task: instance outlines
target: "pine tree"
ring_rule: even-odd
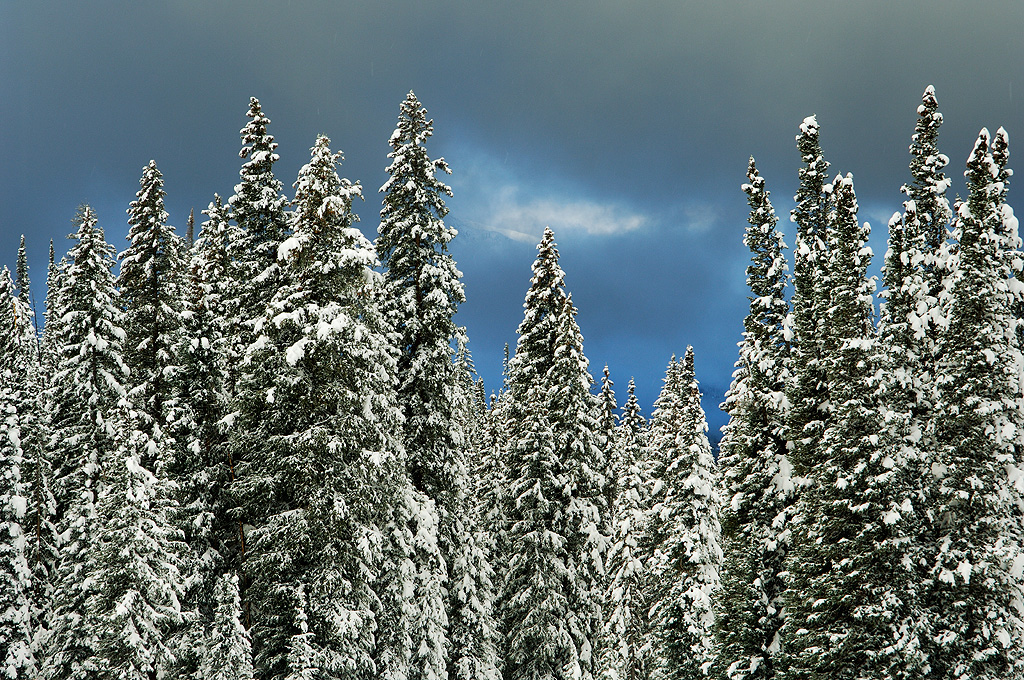
[[[26,525],[28,500],[21,472],[24,459],[22,436],[26,405],[20,357],[19,335],[13,282],[6,267],[0,271],[0,674],[12,680],[36,676],[36,660],[33,652],[32,609],[32,575],[26,555]]]
[[[282,283],[277,251],[287,234],[286,199],[282,194],[282,184],[274,175],[273,166],[279,160],[273,136],[268,133],[269,119],[263,112],[259,100],[252,96],[246,116],[250,120],[240,131],[242,145],[238,156],[245,161],[240,170],[240,180],[228,202],[228,210],[235,223],[227,236],[229,285],[224,303],[227,336],[230,340],[226,358],[227,374],[228,412],[224,420],[229,437],[228,445],[231,468],[238,474],[252,451],[262,445],[258,424],[266,396],[272,385],[272,369],[247,361],[248,350],[259,334],[255,326],[264,316],[275,293]],[[232,516],[238,527],[238,550],[230,553],[228,568],[239,570],[243,577],[240,584],[247,625],[253,625],[247,594],[247,576],[242,567],[246,554],[245,526],[256,520],[246,516],[242,498],[232,491],[230,497]],[[260,647],[254,633],[254,649]]]
[[[327,673],[372,672],[377,601],[371,587],[380,566],[380,535],[405,489],[394,432],[401,422],[392,391],[396,360],[380,314],[381,277],[372,270],[378,264],[373,248],[356,227],[350,205],[361,189],[336,174],[340,155],[331,151],[327,137],[319,137],[298,177],[292,222],[294,234],[279,246],[283,284],[253,329],[259,334],[246,352],[246,373],[240,385],[236,443],[248,443],[233,489],[248,522],[244,568],[251,611],[254,664],[261,678],[284,678],[289,672],[289,647],[298,630],[296,595],[302,589],[308,630],[302,633]]]
[[[1013,603],[1021,597],[1020,585],[1009,571],[1021,544],[1020,525],[1013,507],[1017,498],[1006,477],[1007,466],[1020,465],[1014,448],[1020,425],[1017,376],[1019,356],[1015,335],[1005,330],[1012,327],[1004,265],[1008,211],[1003,208],[1000,169],[989,149],[989,133],[983,129],[968,159],[965,175],[969,192],[967,200],[957,205],[953,231],[959,247],[949,304],[949,330],[942,336],[937,374],[938,399],[935,421],[936,456],[932,467],[934,496],[930,508],[936,538],[926,605],[935,627],[929,653],[934,678],[1007,678],[1020,665],[1021,621]]]
[[[305,598],[301,586],[296,597],[298,601],[295,608],[295,618],[297,632],[290,638],[288,646],[288,673],[284,680],[314,680],[320,675],[321,663],[311,641],[314,636],[309,630],[305,610]]]
[[[32,298],[24,236],[22,235],[18,251],[16,277],[18,292],[11,302],[16,324],[11,337],[15,342],[13,395],[16,400],[18,435],[21,454],[20,471],[25,497],[29,500],[25,515],[20,521],[24,535],[26,556],[31,572],[32,629],[37,632],[45,627],[45,617],[50,608],[51,580],[56,558],[56,537],[52,522],[54,501],[50,488],[50,470],[46,451],[47,427],[41,350]]]
[[[792,485],[784,435],[783,393],[787,379],[788,345],[783,334],[788,308],[784,295],[788,276],[782,234],[776,229],[778,221],[763,179],[751,157],[743,190],[747,194],[750,211],[744,242],[751,252],[751,263],[746,270],[750,304],[732,382],[722,407],[731,417],[723,431],[719,461],[728,502],[724,503],[721,517],[724,553],[721,590],[716,602],[716,673],[732,680],[772,679],[782,619],[781,597],[785,589],[780,575],[789,545],[786,525]]]
[[[910,148],[911,157],[910,170],[913,179],[911,183],[903,185],[901,191],[909,197],[907,203],[913,203],[912,210],[916,218],[913,223],[911,240],[919,244],[923,257],[921,264],[925,276],[928,296],[938,297],[942,284],[942,250],[947,238],[947,224],[952,214],[945,193],[951,182],[942,171],[949,161],[948,157],[940,153],[937,146],[938,132],[943,119],[938,107],[934,87],[928,86],[922,96],[922,103],[917,110],[918,116]]]
[[[240,620],[242,614],[238,586],[238,579],[234,574],[226,573],[218,577],[214,592],[215,612],[212,624],[202,649],[202,662],[196,680],[253,680],[252,654],[250,636]]]
[[[631,378],[627,390],[628,395],[615,434],[611,469],[616,481],[616,492],[612,515],[611,545],[607,560],[608,584],[605,598],[608,608],[603,631],[608,646],[602,651],[601,676],[608,680],[647,680],[651,673],[648,612],[649,608],[645,590],[646,566],[645,552],[648,547],[644,541],[651,486],[648,456],[649,446],[649,431],[636,399],[634,382]]]
[[[662,585],[651,591],[651,617],[656,649],[654,677],[676,680],[702,677],[710,660],[710,636],[714,618],[712,599],[718,587],[721,561],[719,509],[720,501],[716,485],[716,467],[707,436],[707,425],[694,370],[693,349],[688,347],[682,364],[670,363],[663,392],[659,398],[652,425],[652,454],[660,461],[656,467],[661,473],[655,480],[656,489],[660,482],[662,492],[652,509],[650,522],[653,552],[650,561],[651,581]]]
[[[567,296],[552,231],[547,228],[538,248],[515,356],[509,364],[509,391],[508,416],[510,445],[502,511],[507,527],[508,558],[500,602],[500,620],[506,639],[504,674],[508,680],[524,678],[593,678],[597,671],[597,646],[602,615],[600,586],[608,538],[601,532],[606,519],[604,467],[589,388],[592,384],[571,299]]]
[[[143,459],[161,460],[159,448],[169,444],[154,440],[147,430],[147,417],[130,410],[120,417],[119,448],[106,465],[108,483],[96,504],[97,533],[85,557],[85,569],[92,587],[88,596],[87,609],[98,640],[97,648],[100,677],[130,680],[152,680],[169,670],[175,661],[172,634],[188,617],[180,608],[183,591],[181,565],[187,558],[181,533],[170,520],[176,509],[173,483],[143,466]]]
[[[76,241],[56,278],[61,282],[50,309],[50,318],[57,321],[52,339],[55,368],[47,398],[51,414],[49,453],[53,468],[54,520],[60,538],[60,559],[56,568],[52,608],[42,663],[45,677],[57,680],[83,680],[97,673],[97,632],[86,609],[86,599],[93,590],[93,582],[86,577],[85,555],[99,535],[96,503],[104,488],[103,470],[117,450],[119,405],[127,396],[124,385],[128,372],[122,352],[125,335],[121,325],[121,314],[113,273],[113,247],[106,242],[93,209],[83,204],[74,220],[78,231],[69,237]]]
[[[834,180],[835,217],[829,231],[830,323],[824,363],[834,409],[814,458],[801,458],[799,467],[811,482],[801,493],[794,520],[795,548],[790,556],[781,678],[799,678],[819,676],[841,678],[880,677],[904,678],[920,676],[924,661],[920,646],[920,621],[915,618],[915,574],[907,553],[913,509],[904,472],[885,445],[874,388],[879,364],[873,320],[874,281],[865,274],[872,254],[868,247],[869,225],[859,222],[851,174]]]

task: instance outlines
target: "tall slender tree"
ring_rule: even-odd
[[[659,480],[664,490],[652,509],[652,536],[656,537],[651,558],[651,579],[663,585],[651,593],[651,616],[656,644],[655,677],[676,680],[703,677],[711,660],[711,635],[714,618],[712,599],[720,584],[719,572],[722,559],[716,466],[707,437],[707,424],[695,375],[693,349],[688,347],[682,363],[670,364],[664,389],[673,391],[660,399],[652,426],[652,455],[658,458],[664,471]]]
[[[589,387],[592,383],[573,306],[567,294],[552,230],[546,229],[538,248],[515,356],[510,362],[508,415],[510,443],[502,511],[507,527],[508,558],[500,600],[500,621],[507,640],[503,674],[510,680],[525,678],[594,678],[602,609],[599,577],[608,539],[602,532],[606,482]]]
[[[44,676],[57,680],[84,680],[98,673],[98,632],[85,603],[95,584],[86,575],[86,554],[98,537],[97,501],[105,486],[103,471],[117,451],[120,405],[127,396],[125,386],[128,370],[123,354],[122,314],[113,273],[113,247],[105,241],[93,209],[83,204],[73,221],[78,230],[68,238],[76,241],[58,275],[60,284],[51,307],[51,319],[57,319],[52,340],[56,370],[46,397],[52,414],[49,452],[54,472],[55,522],[60,540],[60,558],[56,569],[52,607],[42,661]]]
[[[813,456],[828,419],[828,395],[823,363],[824,339],[819,330],[827,325],[828,298],[827,233],[829,206],[828,163],[824,159],[820,144],[820,129],[815,117],[811,115],[802,122],[797,141],[803,165],[799,172],[800,184],[795,198],[796,206],[791,213],[791,220],[796,223],[792,307],[792,365],[787,397],[790,407],[787,413],[788,438],[793,444],[793,462],[803,456]]]
[[[648,610],[648,599],[645,591],[646,565],[645,552],[648,547],[644,540],[650,496],[649,431],[635,395],[635,384],[631,377],[627,390],[628,395],[615,433],[611,469],[616,481],[611,526],[611,545],[607,559],[608,584],[605,599],[607,606],[604,631],[606,643],[601,664],[601,677],[610,680],[646,680],[651,675]]]
[[[142,464],[143,459],[161,460],[160,447],[169,445],[168,440],[158,441],[151,438],[145,417],[129,408],[123,407],[126,412],[119,418],[118,451],[107,463],[105,473],[107,483],[96,505],[97,533],[85,556],[85,571],[92,585],[85,604],[97,639],[97,664],[100,677],[128,680],[153,680],[169,672],[175,663],[174,634],[185,618],[192,618],[181,611],[180,603],[184,596],[182,565],[188,558],[181,533],[171,520],[177,506],[173,485],[161,470],[151,471]]]
[[[826,426],[816,457],[801,458],[798,465],[811,482],[801,493],[794,520],[795,548],[789,560],[790,585],[786,601],[781,677],[920,677],[925,661],[920,642],[922,630],[915,603],[916,575],[908,557],[913,509],[905,474],[885,446],[874,387],[879,364],[873,318],[874,281],[866,273],[871,256],[868,223],[860,223],[851,174],[837,177],[833,183],[835,214],[829,232],[830,324],[824,362],[835,413]]]
[[[1010,567],[1022,542],[1020,525],[1013,509],[1017,495],[1006,476],[1007,466],[1018,466],[1015,433],[1021,428],[1018,392],[1019,350],[1012,329],[1004,261],[1006,218],[1000,187],[1001,171],[990,150],[990,134],[983,128],[968,159],[965,174],[969,195],[955,207],[954,236],[959,245],[948,310],[949,328],[942,336],[937,374],[938,399],[935,420],[936,456],[931,469],[934,479],[931,512],[936,537],[926,604],[935,627],[929,653],[934,677],[960,679],[1009,677],[1021,664],[1021,620],[1013,604],[1021,597],[1019,581],[1012,576]]]
[[[183,272],[183,244],[167,221],[168,215],[164,207],[163,177],[153,160],[144,168],[136,198],[127,209],[129,228],[127,238],[131,244],[119,255],[120,269],[117,281],[124,310],[125,356],[130,371],[129,394],[152,439],[159,442],[166,435],[169,410],[175,402],[174,375],[177,363],[174,352],[180,334],[181,318],[181,301],[180,282]],[[154,461],[148,460],[143,452],[142,465],[152,467]]]
[[[25,456],[22,445],[22,424],[27,415],[21,368],[16,298],[9,271],[4,267],[0,272],[0,673],[13,680],[34,677],[37,672],[33,644],[32,617],[32,575],[26,555],[26,525],[28,500],[21,472]]]
[[[788,547],[787,517],[793,490],[784,432],[783,394],[788,376],[788,344],[783,333],[788,307],[785,297],[788,267],[784,257],[785,246],[765,182],[751,157],[743,190],[747,194],[750,211],[744,242],[751,252],[751,262],[746,271],[750,305],[731,385],[722,406],[731,419],[723,430],[719,459],[726,497],[721,516],[724,554],[721,591],[717,600],[716,627],[716,671],[731,680],[773,678],[782,617],[782,598],[785,588],[781,576]]]
[[[251,447],[240,465],[236,491],[249,525],[244,568],[250,605],[255,665],[260,678],[285,678],[290,671],[290,647],[296,634],[314,651],[319,670],[330,675],[373,671],[374,635],[378,605],[372,586],[380,564],[380,535],[406,484],[398,468],[400,445],[393,433],[400,423],[392,386],[396,360],[379,311],[382,278],[372,270],[378,264],[374,250],[355,225],[351,205],[361,188],[339,177],[335,168],[342,155],[330,151],[330,139],[320,136],[313,147],[310,160],[299,172],[292,221],[293,234],[279,246],[283,283],[254,327],[259,334],[245,355],[255,384],[266,384],[266,390],[240,392],[237,429],[245,433]],[[301,590],[306,630],[302,631],[295,606]]]

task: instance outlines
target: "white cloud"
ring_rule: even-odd
[[[473,160],[451,179],[457,197],[467,196],[469,202],[462,205],[460,218],[476,227],[500,233],[510,238],[535,244],[546,227],[551,227],[556,234],[571,233],[599,236],[618,234],[640,229],[652,223],[652,218],[621,203],[588,199],[571,190],[549,191],[539,194],[535,183],[529,183],[520,176],[515,176],[507,166],[495,162],[485,155],[473,154]]]

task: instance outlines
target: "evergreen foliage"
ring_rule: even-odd
[[[792,357],[790,382],[787,387],[788,412],[787,417],[788,439],[793,442],[792,462],[800,475],[804,474],[807,468],[802,459],[813,459],[828,418],[829,401],[823,363],[824,335],[818,331],[828,324],[828,309],[827,224],[829,217],[829,204],[827,179],[828,163],[824,160],[819,141],[820,129],[813,115],[802,122],[797,141],[803,165],[799,172],[800,182],[791,218],[797,227],[794,253],[792,309]]]
[[[130,680],[149,680],[167,672],[175,661],[172,632],[184,621],[180,603],[183,594],[181,564],[189,558],[180,532],[170,520],[176,507],[173,485],[158,470],[156,474],[142,465],[144,459],[159,460],[161,443],[151,438],[142,415],[130,411],[120,417],[119,448],[106,464],[107,485],[96,506],[96,535],[86,554],[86,570],[91,586],[86,605],[97,639],[97,658],[100,677]]]
[[[128,396],[124,385],[129,371],[123,357],[122,314],[112,272],[114,249],[105,240],[92,207],[83,204],[74,220],[78,230],[68,238],[76,241],[58,275],[60,283],[50,313],[56,321],[53,339],[56,368],[47,397],[51,412],[49,455],[52,462],[55,521],[59,539],[60,558],[56,568],[48,633],[42,662],[44,675],[55,680],[84,680],[98,673],[98,628],[86,608],[86,599],[94,590],[94,582],[87,577],[86,556],[99,537],[97,502],[105,487],[103,471],[118,449],[120,405]]]
[[[202,664],[197,675],[198,680],[253,680],[252,653],[249,634],[241,622],[241,606],[238,587],[238,578],[233,574],[227,573],[218,577],[214,592],[215,612],[206,642],[202,648]]]
[[[0,674],[13,680],[33,677],[37,674],[33,645],[31,594],[32,576],[26,556],[26,526],[28,499],[21,472],[24,458],[22,442],[22,422],[28,415],[28,404],[24,399],[19,358],[20,354],[16,297],[9,272],[5,266],[0,272]]]
[[[247,531],[244,567],[251,610],[254,663],[260,678],[284,678],[290,670],[289,647],[298,631],[296,593],[302,589],[308,631],[302,632],[326,672],[371,671],[376,597],[371,588],[379,555],[379,532],[401,492],[402,478],[396,474],[398,444],[392,435],[400,421],[391,387],[396,363],[379,311],[381,277],[372,270],[378,264],[372,246],[354,226],[351,204],[360,187],[338,177],[336,167],[341,155],[331,151],[328,138],[320,136],[313,147],[310,161],[299,173],[292,217],[293,235],[279,246],[284,282],[253,329],[259,334],[247,350],[236,429],[239,442],[247,441],[246,458],[238,462],[237,494],[251,529]]]
[[[508,680],[527,678],[593,678],[597,669],[597,648],[602,619],[600,587],[608,538],[601,532],[606,511],[604,465],[589,388],[592,383],[573,306],[565,288],[552,231],[547,228],[538,248],[515,356],[509,364],[509,399],[507,416],[511,431],[502,516],[507,525],[508,559],[499,603],[500,621],[506,639],[504,673]]]
[[[649,464],[648,425],[641,413],[635,394],[635,385],[632,378],[628,385],[627,396],[615,434],[611,469],[616,480],[616,493],[612,509],[611,544],[607,559],[608,584],[605,599],[608,605],[604,631],[606,647],[603,651],[601,674],[607,680],[645,680],[650,677],[651,669],[648,612],[648,597],[645,591],[647,566],[645,533],[651,486]]]
[[[874,281],[865,274],[872,254],[867,244],[870,227],[859,222],[851,174],[834,181],[834,219],[829,232],[830,320],[825,365],[834,413],[824,432],[816,460],[805,458],[801,462],[811,481],[801,492],[794,521],[795,548],[790,557],[781,678],[800,678],[817,675],[838,678],[919,676],[924,662],[919,639],[921,631],[914,617],[915,574],[906,552],[913,512],[903,472],[880,439],[881,423],[873,387],[878,366],[873,316]]]
[[[688,346],[683,363],[670,363],[653,418],[651,439],[652,455],[657,459],[656,494],[649,524],[653,550],[650,560],[651,584],[658,584],[649,590],[651,624],[656,642],[654,678],[670,680],[681,680],[705,676],[711,661],[710,635],[714,621],[712,598],[720,584],[719,573],[722,557],[719,514],[720,502],[716,479],[716,466],[707,437],[707,425],[695,376],[693,350]]]
[[[793,490],[784,432],[783,394],[788,376],[788,344],[783,334],[788,308],[784,295],[788,277],[783,236],[777,229],[777,218],[764,182],[751,157],[743,190],[747,194],[750,213],[744,241],[751,253],[751,262],[746,271],[750,305],[731,385],[722,408],[731,416],[721,440],[719,463],[723,472],[724,501],[721,516],[724,557],[716,623],[716,672],[732,680],[773,678],[782,617],[782,597],[785,587],[780,576],[789,546],[788,511]]]
[[[1007,232],[1016,238],[1016,220],[1002,201],[1001,172],[991,153],[989,132],[983,129],[968,159],[965,175],[970,195],[956,206],[954,236],[959,244],[956,261],[957,275],[950,291],[948,332],[942,336],[941,360],[937,368],[938,399],[935,423],[936,453],[932,468],[934,497],[929,508],[936,540],[930,562],[929,618],[935,625],[929,650],[934,677],[962,679],[1006,677],[1020,667],[1021,618],[1013,603],[1021,598],[1019,579],[1010,572],[1023,537],[1015,510],[1017,495],[1006,473],[1019,465],[1016,450],[1020,428],[1018,369],[1020,354],[1013,328],[1004,262]]]
[[[183,245],[171,226],[167,224],[168,215],[164,207],[163,177],[153,160],[144,168],[140,183],[141,187],[128,209],[128,248],[119,255],[120,269],[117,281],[124,310],[125,359],[130,371],[129,394],[151,437],[157,442],[165,436],[169,412],[175,402],[174,375],[177,361],[174,352],[181,326],[181,294],[179,287],[183,268],[181,264]],[[151,468],[154,462],[146,459],[143,452],[142,464]]]
[[[234,472],[223,421],[228,409],[228,373],[227,359],[230,343],[227,302],[229,293],[228,268],[228,222],[220,197],[216,196],[204,213],[208,217],[189,253],[188,275],[182,282],[183,293],[180,336],[174,351],[179,367],[175,382],[177,409],[170,433],[176,443],[167,473],[176,480],[181,511],[177,521],[196,561],[191,566],[191,587],[187,599],[204,621],[213,620],[216,605],[215,585],[239,551],[240,525],[228,516],[227,490]],[[200,648],[197,643],[186,647],[182,656],[195,656],[187,651]],[[202,627],[189,627],[198,634]]]

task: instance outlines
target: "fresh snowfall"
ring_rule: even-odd
[[[948,199],[947,157],[936,146],[943,115],[929,86],[918,109],[903,207],[889,222],[881,292],[867,272],[872,256],[850,173],[830,175],[815,117],[804,119],[795,140],[800,157],[791,260],[764,180],[751,157],[746,173],[749,308],[724,409],[730,416],[716,457],[709,442],[691,348],[669,359],[661,393],[645,417],[630,380],[620,407],[607,367],[595,385],[552,230],[543,231],[513,350],[506,349],[503,384],[488,392],[475,372],[466,331],[453,321],[466,292],[449,249],[447,162],[426,152],[434,125],[413,92],[399,105],[374,243],[359,230],[352,205],[364,189],[339,175],[341,154],[319,135],[287,198],[274,171],[277,147],[258,99],[251,99],[241,137],[241,178],[228,198],[216,196],[182,235],[168,224],[162,175],[154,161],[143,168],[124,252],[116,253],[91,206],[79,207],[68,253],[56,260],[52,242],[44,308],[33,304],[23,237],[14,274],[0,271],[0,677],[11,680],[882,680],[1000,680],[1024,677],[1024,256],[1008,195],[1008,135],[982,129],[965,162],[966,198]]]

